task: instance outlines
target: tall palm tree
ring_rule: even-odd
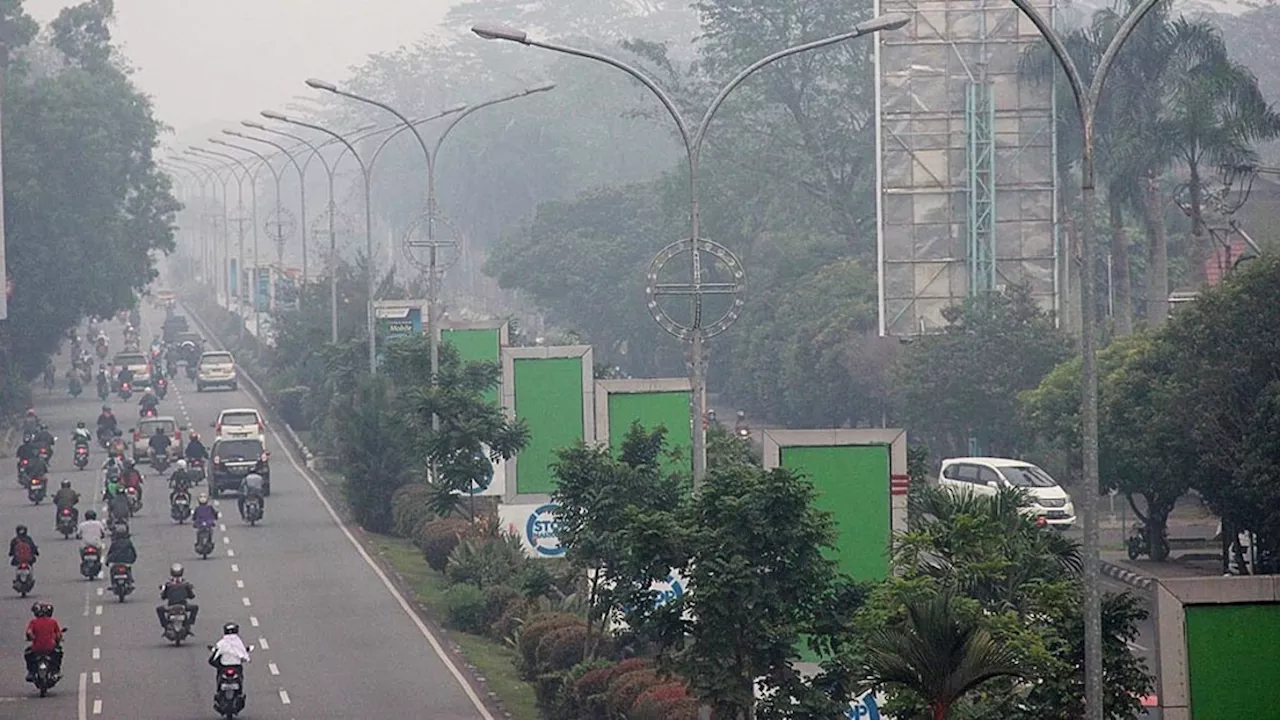
[[[926,702],[934,720],[946,720],[957,702],[964,696],[990,680],[1002,677],[1022,677],[1015,652],[997,641],[980,623],[976,615],[963,612],[952,590],[945,589],[930,598],[907,600],[905,624],[876,629],[866,640],[865,669],[867,683],[873,687],[897,687],[917,694]]]

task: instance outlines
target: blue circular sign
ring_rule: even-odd
[[[881,715],[879,711],[874,692],[867,692],[866,694],[850,702],[849,708],[845,716],[846,720],[881,720]]]
[[[559,557],[564,555],[565,549],[561,546],[558,536],[558,523],[555,517],[555,512],[559,509],[557,504],[550,503],[539,506],[531,512],[527,520],[525,529],[526,539],[538,555],[545,557]]]
[[[481,476],[473,478],[468,491],[472,495],[482,493],[488,489],[492,483],[495,473],[495,469],[494,464],[483,450],[475,451],[474,459],[477,464],[485,468]]]

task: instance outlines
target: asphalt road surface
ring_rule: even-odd
[[[278,436],[269,431],[272,483],[263,521],[254,528],[240,520],[234,497],[222,499],[216,553],[204,561],[194,554],[194,529],[169,520],[165,482],[145,467],[144,507],[131,525],[140,560],[134,568],[137,590],[120,604],[102,580],[86,581],[78,574],[78,542],[55,533],[53,508],[49,500],[34,508],[18,486],[13,461],[7,459],[0,485],[0,525],[7,534],[19,523],[27,524],[40,549],[34,594],[23,600],[11,589],[9,574],[0,589],[0,718],[173,720],[216,717],[212,707],[213,671],[207,664],[207,645],[217,641],[223,622],[239,622],[245,642],[258,647],[247,670],[245,718],[324,719],[431,718],[435,720],[493,720],[451,661],[444,658],[437,638],[409,612],[409,606],[351,538]],[[96,505],[102,517],[100,467],[106,456],[95,444],[88,470],[75,471],[69,435],[79,419],[92,427],[101,406],[90,385],[79,399],[70,398],[62,382],[52,394],[37,390],[36,410],[58,438],[50,481],[51,493],[66,478],[82,496],[81,511]],[[53,602],[57,619],[69,628],[62,682],[43,700],[24,679],[23,634],[33,600]],[[200,613],[194,636],[178,648],[164,641],[154,609],[159,602],[158,589],[173,562],[181,562],[195,587]],[[198,393],[184,375],[175,380],[159,411],[197,429],[209,446],[216,412],[224,408],[257,406],[244,390]],[[110,402],[124,429],[137,417],[137,397],[126,403],[113,396]],[[144,311],[143,343],[159,330],[160,313]],[[113,352],[120,341],[121,325],[112,321]],[[55,358],[61,376],[69,359],[65,355]]]

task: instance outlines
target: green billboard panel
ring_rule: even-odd
[[[1257,603],[1186,605],[1184,609],[1191,715],[1194,720],[1235,720],[1280,717],[1280,684],[1275,680],[1280,663],[1280,603]]]
[[[456,349],[463,363],[472,362],[481,362],[500,363],[501,339],[501,328],[449,328],[441,330],[441,339]],[[496,404],[500,402],[500,387],[495,387],[486,394],[486,399]]]
[[[650,431],[660,426],[666,427],[668,447],[675,455],[663,459],[663,469],[668,472],[677,472],[687,475],[692,471],[692,440],[690,422],[690,407],[691,395],[689,391],[668,391],[664,392],[609,392],[608,397],[608,439],[611,449],[617,453],[633,423],[638,421],[641,426]]]
[[[555,479],[549,466],[556,460],[556,451],[573,445],[585,439],[584,392],[590,388],[584,388],[584,357],[515,357],[511,359],[515,416],[528,424],[530,435],[528,445],[518,454],[516,470],[516,494],[551,494],[556,488]]]
[[[815,506],[833,514],[837,535],[832,556],[842,572],[859,581],[880,581],[889,576],[892,525],[890,487],[890,448],[886,445],[781,447],[780,465],[809,477],[818,492]]]

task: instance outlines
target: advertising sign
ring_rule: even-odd
[[[562,557],[565,551],[558,538],[558,524],[555,517],[558,506],[552,503],[521,505],[499,505],[499,519],[506,531],[522,540],[526,553],[535,558],[553,558]]]
[[[880,712],[878,700],[874,693],[870,691],[851,701],[844,720],[892,720]]]
[[[474,481],[469,489],[456,493],[463,495],[481,497],[495,496],[500,497],[504,495],[506,490],[507,462],[500,459],[496,461],[490,460],[489,447],[482,444],[482,460],[490,467],[487,476]]]

